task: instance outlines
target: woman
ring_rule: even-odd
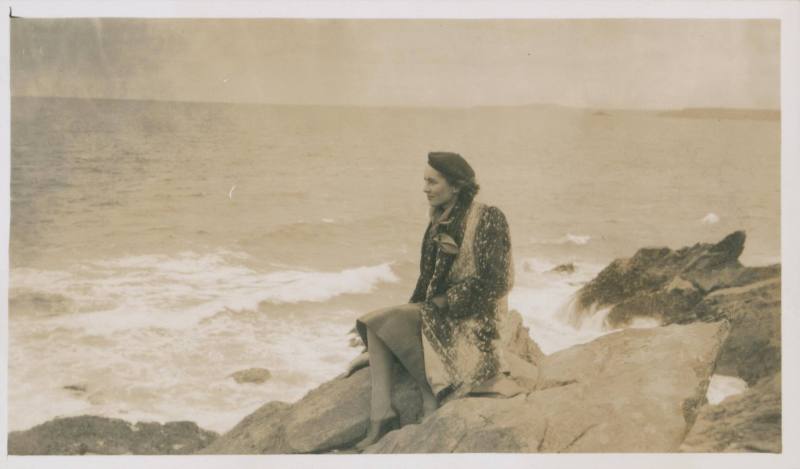
[[[504,369],[501,350],[498,346],[498,323],[507,311],[507,294],[513,284],[513,273],[509,232],[505,217],[501,210],[473,201],[479,189],[473,169],[458,153],[433,152],[428,155],[424,191],[430,203],[430,221],[422,242],[420,274],[409,304],[378,310],[357,319],[357,330],[367,346],[371,378],[370,424],[366,437],[355,446],[362,450],[379,440],[386,432],[399,427],[399,416],[391,405],[391,375],[394,356],[404,366],[420,388],[425,417],[438,408],[438,397],[450,394],[457,396],[478,392]]]

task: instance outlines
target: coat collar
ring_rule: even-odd
[[[458,204],[458,200],[455,200],[446,207],[431,207],[429,213],[432,233],[436,233],[439,226],[446,226],[452,222],[452,213]]]

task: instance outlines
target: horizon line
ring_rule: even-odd
[[[152,102],[198,104],[217,104],[256,105],[278,107],[298,107],[349,108],[382,109],[388,108],[399,109],[435,109],[448,110],[486,108],[517,108],[540,107],[555,107],[578,110],[629,112],[662,112],[696,110],[733,111],[755,111],[781,113],[781,108],[757,107],[698,106],[647,108],[601,107],[579,106],[545,102],[538,102],[519,104],[502,104],[446,105],[428,105],[414,104],[410,105],[398,104],[329,104],[278,103],[263,101],[224,101],[146,98],[111,97],[92,97],[45,95],[17,95],[11,94],[10,99],[62,99],[85,100],[120,101]]]

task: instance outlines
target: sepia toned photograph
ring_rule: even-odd
[[[782,453],[781,22],[776,19],[718,18],[459,19],[435,18],[10,18],[10,217],[8,305],[8,455],[236,455],[501,453]]]

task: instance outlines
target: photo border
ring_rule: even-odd
[[[727,469],[762,467],[800,468],[797,448],[790,441],[800,441],[798,400],[788,396],[800,396],[798,368],[800,346],[791,338],[800,330],[798,316],[800,301],[800,248],[797,244],[800,210],[797,183],[800,172],[800,148],[798,141],[800,126],[798,83],[800,2],[790,1],[526,1],[316,1],[244,1],[220,2],[184,0],[159,2],[55,1],[6,1],[9,11],[16,17],[35,17],[244,18],[426,18],[432,19],[667,18],[677,19],[702,18],[772,18],[781,20],[781,222],[782,316],[783,454],[627,454],[613,453],[591,454],[509,454],[499,453],[408,455],[149,456],[6,456],[7,437],[0,438],[0,465],[16,468],[48,467],[69,468],[129,467],[170,468],[180,465],[202,468],[226,466],[240,468],[271,466],[286,467],[387,467],[439,467],[444,464],[480,467],[628,468],[720,467]],[[0,321],[0,403],[0,429],[7,434],[8,337],[8,253],[10,206],[10,72],[9,17],[5,15],[0,24],[0,56],[3,62],[0,78],[4,91],[0,97],[0,176],[3,199],[0,210],[4,222],[0,231],[0,241],[3,245],[0,301],[3,311]]]

